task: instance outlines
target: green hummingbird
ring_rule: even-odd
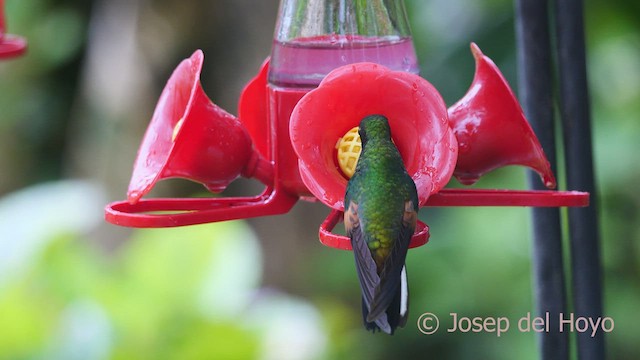
[[[391,131],[387,119],[380,115],[371,115],[361,120],[359,130],[362,143],[362,149],[354,174],[348,182],[344,203],[344,221],[347,234],[351,240],[359,280],[362,293],[362,310],[365,329],[375,332],[379,330],[392,335],[396,328],[405,326],[408,316],[408,287],[405,260],[411,238],[416,226],[419,207],[417,191],[414,182],[407,172],[400,154],[391,139]]]

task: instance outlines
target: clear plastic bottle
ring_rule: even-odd
[[[395,70],[418,73],[419,69],[408,23],[403,0],[281,0],[278,19],[275,30],[268,81],[273,85],[286,88],[314,88],[332,70],[340,66],[362,61],[375,62]]]

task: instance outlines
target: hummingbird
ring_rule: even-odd
[[[362,293],[362,312],[365,328],[373,332],[382,331],[388,334],[393,334],[397,327],[403,327],[407,322],[409,296],[405,261],[410,241],[416,226],[419,207],[417,191],[414,181],[407,172],[400,154],[392,141],[390,128],[387,118],[381,115],[371,115],[362,119],[358,130],[362,143],[362,149],[353,175],[347,185],[344,203],[344,221],[346,232],[350,239],[355,259],[356,268]]]

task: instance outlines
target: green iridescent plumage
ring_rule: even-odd
[[[416,226],[418,207],[418,198],[415,184],[407,173],[400,155],[392,141],[387,119],[380,115],[371,115],[361,121],[359,132],[364,145],[353,176],[348,183],[345,199],[345,226],[352,243],[363,297],[363,315],[366,328],[374,331],[378,329],[390,334],[399,326],[403,326],[408,315],[408,290],[406,280],[405,258],[410,240]]]

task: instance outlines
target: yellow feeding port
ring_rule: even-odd
[[[354,127],[347,132],[343,137],[339,139],[336,145],[337,153],[337,158],[340,169],[347,178],[351,178],[353,175],[361,152],[362,146],[361,140],[358,131],[359,127]]]

